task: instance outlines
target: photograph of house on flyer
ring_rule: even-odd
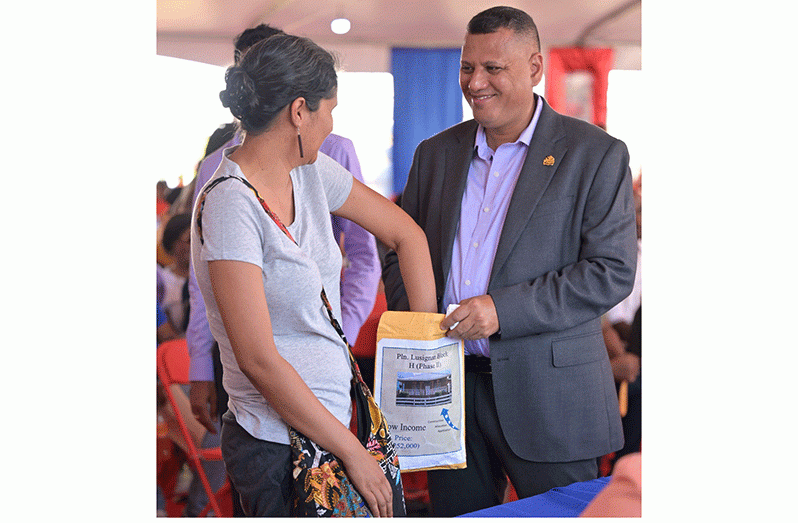
[[[451,404],[452,398],[452,388],[451,371],[447,369],[441,372],[398,372],[397,377],[396,406],[434,406]]]

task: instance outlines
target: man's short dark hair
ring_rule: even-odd
[[[238,63],[242,54],[253,45],[258,42],[275,34],[283,33],[283,31],[265,24],[261,24],[255,27],[247,29],[237,36],[234,41],[235,50],[234,57],[235,63]]]
[[[486,34],[493,33],[503,28],[508,28],[520,35],[531,38],[540,51],[540,41],[537,28],[533,20],[526,12],[512,7],[502,6],[497,6],[481,12],[474,16],[467,25],[467,32],[470,34]]]

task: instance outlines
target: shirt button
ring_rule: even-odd
[[[470,280],[466,280],[465,283],[466,285],[470,285],[471,284]]]
[[[494,172],[493,175],[495,177],[499,177],[499,173],[498,172]]]
[[[488,212],[490,211],[490,208],[488,207],[486,207],[482,210],[487,213]]]
[[[473,246],[476,248],[480,245],[479,244],[478,242],[474,242]]]

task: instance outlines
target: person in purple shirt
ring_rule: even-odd
[[[361,227],[348,220],[331,216],[337,243],[343,238],[343,245],[348,265],[342,272],[341,295],[342,327],[349,341],[355,343],[359,331],[374,307],[380,276],[380,264],[374,237]],[[190,315],[186,336],[190,356],[191,404],[194,415],[211,433],[216,433],[218,417],[226,407],[226,395],[221,385],[221,367],[214,356],[215,344],[206,317],[205,305],[192,267],[189,275]],[[359,163],[352,141],[331,133],[320,148],[320,152],[325,153],[346,168],[359,181],[363,181]],[[240,137],[236,134],[233,138],[203,159],[198,169],[194,189],[193,201],[221,163],[223,150],[240,143]],[[257,41],[282,31],[263,24],[245,31],[237,37],[235,44],[235,58],[237,62],[242,53]]]

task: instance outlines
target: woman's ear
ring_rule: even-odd
[[[300,127],[303,121],[306,116],[307,108],[306,99],[305,101],[304,97],[299,97],[290,104],[289,113],[290,118],[292,123],[294,127]]]

